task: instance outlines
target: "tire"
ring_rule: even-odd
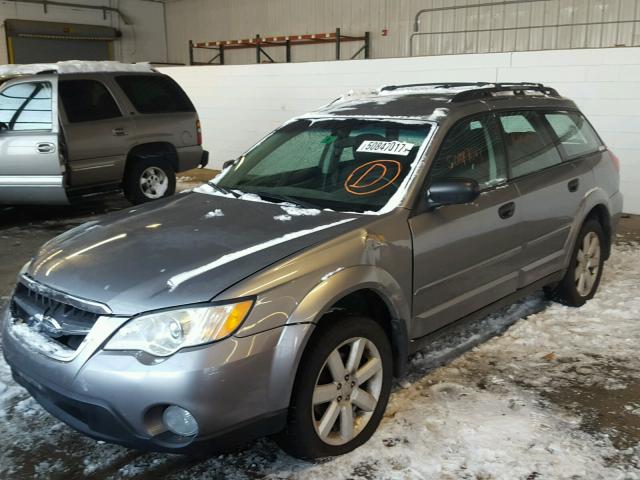
[[[123,188],[125,196],[132,204],[139,204],[173,195],[176,187],[176,179],[175,172],[170,162],[161,154],[155,154],[136,157],[129,160],[129,164],[126,170],[123,183]]]
[[[389,397],[392,378],[392,356],[390,342],[383,328],[372,319],[364,317],[341,317],[333,318],[330,324],[322,326],[315,332],[302,358],[293,389],[286,429],[274,438],[282,449],[294,457],[305,459],[312,459],[345,454],[365,443],[375,432],[383,416]],[[356,363],[348,358],[361,350],[361,360]],[[350,415],[352,416],[351,429],[348,428]],[[354,372],[362,378],[359,384]],[[350,362],[358,366],[350,368]]]
[[[583,305],[595,295],[601,279],[604,263],[604,255],[603,248],[605,244],[605,237],[601,224],[593,218],[589,218],[584,223],[578,235],[569,266],[563,279],[555,286],[544,287],[545,294],[550,299],[572,307],[579,307]],[[587,254],[585,257],[585,249]]]

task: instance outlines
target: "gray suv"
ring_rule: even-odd
[[[538,84],[435,84],[386,87],[368,95],[344,97],[317,111],[288,122],[227,167],[214,181],[185,194],[84,224],[47,243],[24,268],[4,316],[3,351],[15,377],[49,412],[88,436],[133,447],[180,452],[208,442],[221,447],[262,435],[273,435],[287,453],[309,459],[342,454],[364,443],[379,425],[389,397],[392,377],[405,374],[408,357],[454,322],[482,316],[534,290],[543,289],[549,297],[576,308],[595,295],[622,208],[617,161],[573,102]]]
[[[135,204],[172,195],[176,185],[175,173],[207,164],[207,153],[203,151],[198,116],[189,98],[171,78],[144,66],[97,62],[84,64],[86,71],[79,67],[67,72],[65,62],[58,64],[17,67],[15,72],[7,70],[0,91],[0,204],[65,204],[85,195],[122,189],[129,200]],[[25,76],[22,71],[39,71]]]

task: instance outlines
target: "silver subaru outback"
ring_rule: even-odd
[[[189,193],[104,217],[76,228],[48,242],[24,268],[4,316],[3,351],[15,377],[49,412],[88,436],[136,448],[180,452],[203,446],[224,447],[259,436],[272,435],[287,452],[304,459],[343,454],[366,442],[379,425],[389,397],[392,377],[404,375],[408,356],[456,321],[480,317],[534,290],[543,289],[549,297],[578,308],[595,295],[622,207],[617,161],[573,102],[540,84],[429,84],[387,87],[358,97],[346,96],[317,111],[288,122],[227,167],[215,180]]]
[[[68,61],[55,64],[11,65],[0,67],[0,204],[67,204],[97,193],[121,190],[130,201],[136,204],[172,195],[176,187],[176,173],[207,164],[209,154],[203,150],[199,119],[191,101],[174,80],[153,70],[148,64],[124,64],[116,62],[88,62]]]

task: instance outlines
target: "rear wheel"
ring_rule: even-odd
[[[134,204],[138,204],[169,196],[175,194],[176,183],[176,179],[174,170],[169,161],[161,154],[153,155],[146,155],[130,160],[125,176],[123,184],[124,191],[126,198]]]
[[[604,253],[603,248],[605,239],[602,227],[598,221],[591,218],[585,222],[578,236],[571,260],[565,276],[559,284],[553,287],[545,287],[545,294],[549,298],[569,306],[579,307],[595,295],[601,279],[604,262]]]
[[[385,332],[374,320],[363,317],[341,317],[316,332],[301,362],[293,391],[287,427],[276,439],[279,445],[290,454],[296,457],[309,459],[344,454],[365,443],[376,430],[381,420],[388,401],[391,386],[392,368],[391,348]]]

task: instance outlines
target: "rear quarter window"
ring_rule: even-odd
[[[551,112],[545,114],[545,117],[558,138],[566,154],[569,159],[598,151],[602,143],[591,126],[583,116],[577,112]]]
[[[122,89],[138,112],[145,114],[162,113],[185,112],[194,112],[195,110],[189,98],[174,80],[166,76],[160,75],[127,75],[116,77],[116,81]]]

